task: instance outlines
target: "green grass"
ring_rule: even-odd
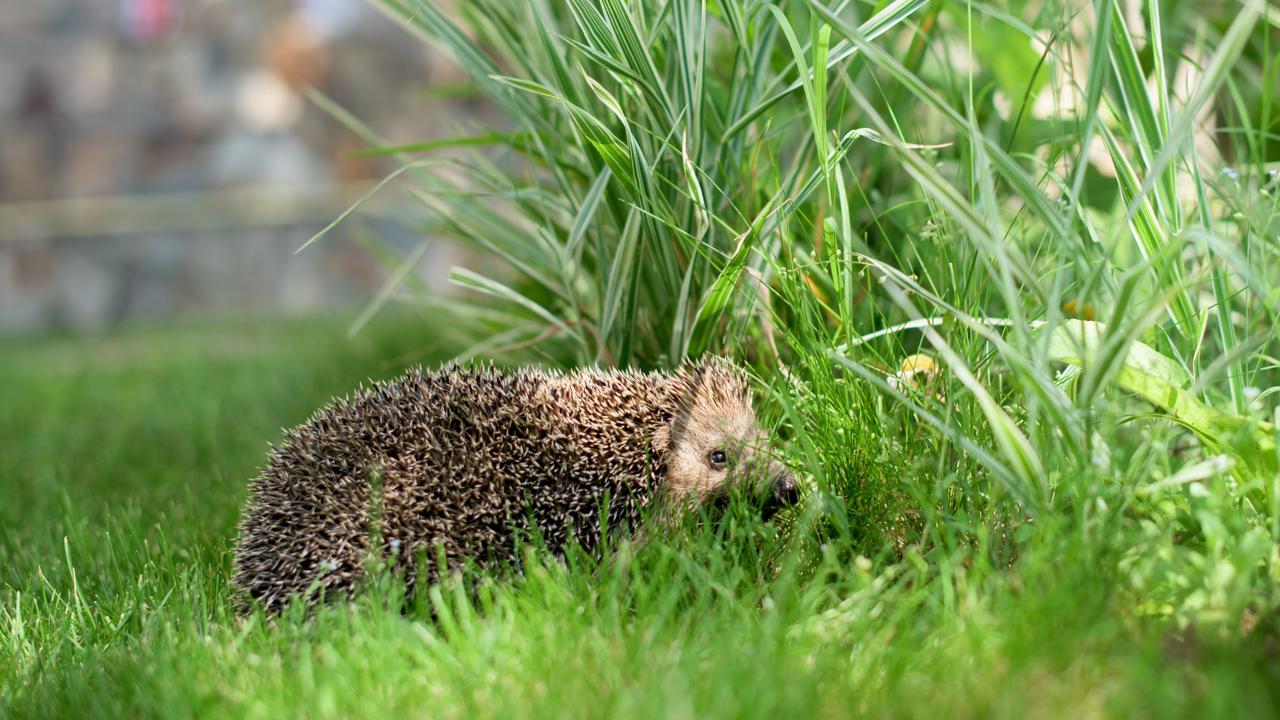
[[[872,542],[827,529],[824,546],[785,549],[775,529],[735,515],[728,524],[628,550],[603,565],[536,563],[521,582],[482,584],[477,606],[446,591],[401,614],[393,585],[375,587],[354,608],[332,607],[313,619],[236,622],[228,596],[229,553],[246,480],[262,460],[265,442],[359,378],[388,376],[424,345],[418,323],[387,318],[348,343],[335,323],[314,323],[132,332],[122,337],[8,343],[0,367],[12,383],[0,404],[0,430],[7,441],[0,472],[5,481],[0,629],[0,712],[17,716],[380,716],[394,712],[448,717],[565,716],[986,715],[1177,714],[1261,712],[1275,702],[1275,628],[1187,630],[1133,610],[1140,597],[1124,587],[1126,537],[1098,544],[1067,519],[1049,520],[1012,565],[988,538],[972,549],[908,548],[872,559],[851,554],[850,546]],[[931,484],[932,462],[895,461],[894,482],[904,486]],[[1145,541],[1149,553],[1169,552],[1178,542],[1165,538]]]
[[[0,360],[4,490],[0,617],[0,707],[17,715],[436,716],[1234,716],[1274,714],[1280,682],[1280,457],[1277,453],[1280,283],[1280,25],[1275,4],[978,4],[902,0],[890,3],[625,2],[474,0],[451,18],[421,0],[382,0],[383,9],[455,57],[477,94],[506,116],[497,128],[468,128],[457,140],[393,147],[320,96],[315,99],[365,136],[422,202],[425,230],[475,247],[478,261],[452,275],[464,294],[445,301],[404,282],[425,245],[401,258],[371,243],[390,277],[347,346],[328,325],[10,343]],[[515,362],[665,366],[708,351],[733,355],[756,374],[762,412],[810,489],[803,505],[772,527],[737,513],[592,562],[532,562],[524,578],[434,590],[402,614],[394,582],[383,578],[352,607],[236,622],[226,592],[228,553],[244,484],[278,430],[365,376],[390,374],[403,353],[448,330],[437,352]],[[429,309],[420,320],[385,320],[376,311],[393,298]],[[925,354],[936,370],[910,379],[901,371],[908,356]]]

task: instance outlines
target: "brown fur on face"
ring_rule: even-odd
[[[757,421],[745,375],[723,361],[711,360],[694,367],[689,373],[689,388],[670,426],[661,430],[654,445],[665,453],[667,469],[665,491],[669,498],[683,504],[696,505],[713,501],[735,488],[749,483],[751,490],[764,491],[790,475],[782,465],[769,460],[767,440]]]

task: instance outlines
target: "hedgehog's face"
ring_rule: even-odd
[[[714,363],[697,366],[689,372],[687,389],[679,411],[669,426],[659,431],[656,444],[665,454],[667,472],[664,490],[676,501],[698,505],[715,505],[727,499],[733,491],[743,489],[763,500],[766,519],[798,498],[798,487],[792,474],[779,463],[770,459],[766,439],[757,422],[746,381],[740,372],[726,365]]]

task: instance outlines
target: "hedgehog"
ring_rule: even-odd
[[[562,556],[572,542],[597,555],[607,537],[640,530],[644,522],[660,524],[690,509],[722,507],[732,492],[757,498],[764,520],[798,499],[796,477],[772,457],[753,410],[746,375],[727,361],[711,358],[666,373],[587,369],[564,374],[540,370],[505,371],[448,366],[431,372],[418,368],[334,402],[286,434],[251,487],[234,556],[233,587],[242,612],[258,606],[277,612],[296,597],[311,605],[319,598],[350,595],[362,582],[370,558],[380,558],[406,581],[408,593],[466,565],[518,567],[520,543],[534,533],[551,553]]]

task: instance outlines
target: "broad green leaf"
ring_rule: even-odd
[[[1174,420],[1194,432],[1205,444],[1216,452],[1228,454],[1238,461],[1237,472],[1244,470],[1252,477],[1268,478],[1277,471],[1275,428],[1269,423],[1224,412],[1204,404],[1186,389],[1191,380],[1178,363],[1141,342],[1133,341],[1129,346],[1121,368],[1115,376],[1114,383],[1165,411]],[[1094,362],[1106,336],[1106,328],[1100,323],[1073,319],[1056,328],[1050,340],[1050,357],[1056,361],[1082,367]]]

